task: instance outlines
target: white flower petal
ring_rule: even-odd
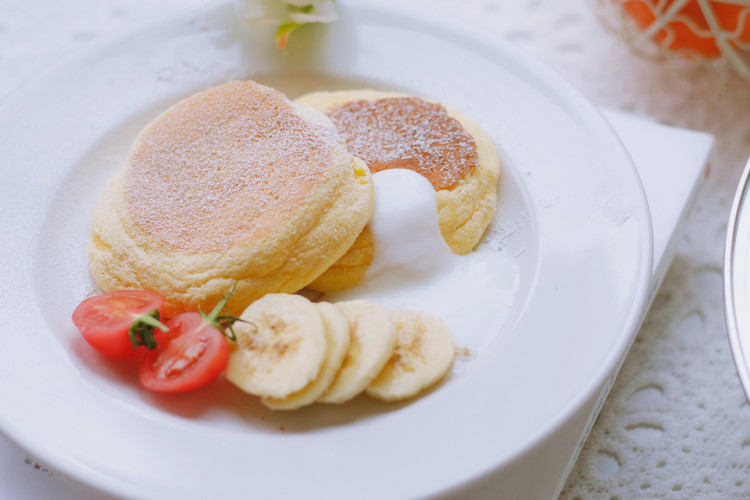
[[[249,26],[281,26],[287,24],[325,23],[336,21],[338,17],[335,6],[335,0],[235,0],[235,6],[239,19]]]
[[[302,24],[307,23],[328,23],[336,20],[336,17],[322,16],[313,14],[295,13],[290,13],[288,17],[293,22]]]

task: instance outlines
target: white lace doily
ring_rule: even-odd
[[[514,43],[546,62],[598,105],[639,113],[672,125],[705,131],[717,137],[709,170],[671,268],[561,495],[563,499],[700,498],[733,498],[750,496],[750,411],[734,367],[725,330],[722,305],[722,259],[728,214],[738,179],[750,153],[750,84],[731,74],[700,71],[676,73],[661,64],[636,57],[617,36],[603,28],[585,0],[402,0],[421,8],[445,14]],[[108,0],[42,1],[0,0],[0,97],[73,50],[127,26],[204,0]]]

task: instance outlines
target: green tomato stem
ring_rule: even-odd
[[[155,310],[150,313],[139,316],[136,321],[141,321],[152,327],[157,328],[165,332],[169,332],[169,328],[163,323],[159,319],[158,310]]]
[[[139,316],[133,321],[129,329],[128,335],[131,342],[136,348],[142,345],[152,351],[157,345],[154,335],[154,330],[158,328],[163,331],[168,331],[168,329],[160,320],[160,315],[158,309],[154,309],[153,311]]]
[[[235,287],[233,286],[227,294],[216,305],[211,312],[207,315],[201,311],[199,312],[203,318],[204,322],[213,326],[221,329],[221,325],[219,321],[219,317],[221,312],[225,307],[230,297],[234,291]]]
[[[208,315],[199,310],[205,324],[210,325],[218,329],[226,337],[232,341],[236,341],[236,336],[232,328],[233,323],[237,321],[245,321],[240,318],[227,314],[221,316],[221,311],[225,309],[227,302],[235,289],[234,285],[227,294],[223,298],[213,309]]]

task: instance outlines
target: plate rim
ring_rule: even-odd
[[[741,319],[740,309],[737,303],[740,283],[747,282],[747,273],[750,269],[736,265],[737,255],[744,250],[746,255],[750,248],[737,248],[740,243],[741,221],[749,216],[747,207],[750,200],[750,158],[746,164],[741,175],[733,200],[728,220],[727,233],[724,252],[723,283],[723,295],[724,311],[728,337],[735,367],[741,382],[746,399],[750,401],[750,364],[743,345],[742,323],[747,324]]]
[[[653,256],[653,239],[648,237],[648,242],[640,248],[645,255],[643,276],[640,280],[637,294],[633,298],[627,324],[622,329],[618,339],[608,357],[600,363],[600,369],[587,386],[578,392],[580,396],[575,401],[570,401],[563,411],[558,414],[558,418],[541,427],[536,436],[532,436],[527,447],[507,456],[505,460],[495,463],[487,471],[478,471],[474,478],[467,478],[467,485],[482,478],[536,447],[574,413],[579,409],[582,403],[598,392],[614,370],[615,374],[628,351],[637,331],[648,303],[650,273]],[[619,154],[624,155],[640,188],[640,196],[648,212],[648,204],[643,187],[637,172],[626,150],[608,122],[594,106],[558,75],[535,59],[523,65],[524,69],[544,76],[545,81],[551,80],[556,93],[564,91],[567,98],[578,102],[580,112],[585,110],[588,120],[596,120],[606,131],[601,134],[619,145]],[[60,67],[69,64],[70,60],[81,57],[101,44],[124,38],[145,28],[169,21],[184,21],[193,17],[199,12],[209,12],[229,2],[219,0],[181,11],[164,18],[133,26],[78,49],[30,80],[42,79]],[[477,40],[518,60],[518,48],[485,34],[470,32],[460,23],[431,13],[427,15],[420,12],[419,17],[426,24],[431,24],[454,35],[459,35],[464,39]],[[74,468],[80,468],[80,473],[71,475],[87,484],[94,485],[104,491],[111,491],[112,478],[103,475],[95,469],[75,463]],[[391,2],[380,3],[375,7],[362,0],[344,0],[342,4],[353,4],[363,8],[394,12],[398,15],[414,16],[417,12],[413,8]],[[37,452],[39,447],[44,448],[43,444],[26,446],[35,439],[29,435],[26,442],[17,435],[5,431],[12,427],[0,414],[0,429],[13,441],[25,448]],[[43,455],[64,473],[71,473],[70,458],[63,454],[57,459],[58,451],[48,449]],[[28,80],[7,95],[0,103],[0,109],[19,95],[28,84]],[[646,221],[648,227],[643,230],[652,234],[650,215]],[[101,481],[91,481],[91,472],[101,477]],[[137,487],[134,491],[143,493]],[[116,490],[119,494],[125,490]]]

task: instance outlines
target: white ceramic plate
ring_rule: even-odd
[[[729,220],[725,250],[724,271],[724,300],[727,329],[735,364],[747,397],[750,399],[750,255],[750,161],[748,161],[738,186]]]
[[[296,32],[285,52],[272,47],[272,31],[241,28],[230,5],[213,6],[140,29],[85,50],[25,86],[0,107],[0,150],[3,156],[2,243],[4,327],[0,340],[0,428],[50,466],[113,494],[141,497],[236,497],[241,494],[262,498],[407,498],[459,492],[479,479],[507,467],[566,420],[616,370],[629,347],[644,311],[652,266],[650,219],[640,181],[621,144],[596,110],[556,76],[517,50],[444,21],[428,19],[397,7],[340,1],[341,19],[334,25],[305,27]],[[86,258],[90,213],[101,186],[123,159],[136,133],[153,117],[180,98],[234,78],[253,78],[276,86],[292,95],[312,90],[371,86],[404,90],[439,99],[473,117],[490,133],[505,159],[500,206],[493,233],[520,265],[520,288],[508,321],[498,330],[485,332],[487,342],[466,367],[436,390],[407,405],[385,406],[362,399],[342,407],[318,406],[288,414],[271,413],[226,383],[175,399],[141,392],[128,366],[97,358],[80,339],[69,318],[76,304],[92,290]]]

